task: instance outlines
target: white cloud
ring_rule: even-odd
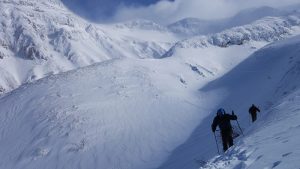
[[[173,18],[174,13],[175,13],[179,10],[179,6],[180,2],[178,1],[173,2],[167,1],[161,1],[156,4],[145,7],[137,7],[139,8],[134,7],[130,7],[120,6],[115,15],[114,20],[119,21],[131,19],[143,18],[153,20],[160,22],[162,22],[166,21],[170,18]]]
[[[145,7],[138,7],[140,8],[133,7],[129,7],[121,6],[117,11],[114,17],[114,20],[119,21],[141,18],[153,20],[160,23],[170,23],[186,17],[195,17],[203,19],[215,19],[227,17],[231,16],[243,9],[247,8],[263,6],[267,6],[276,7],[285,6],[296,3],[300,3],[299,0],[175,0],[174,2],[166,1],[161,1],[156,4]]]

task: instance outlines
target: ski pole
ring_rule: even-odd
[[[239,129],[240,129],[243,136],[244,136],[243,131],[240,126],[238,120],[235,121],[237,122]]]
[[[217,139],[215,133],[216,132],[213,132],[214,134],[216,144],[218,153],[220,155],[218,143],[217,144]]]
[[[243,132],[241,128],[237,119],[236,120],[237,124],[243,136],[244,136]],[[233,109],[232,111],[232,115],[235,115]]]

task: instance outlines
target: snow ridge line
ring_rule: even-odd
[[[300,16],[298,13],[294,15],[290,15],[286,17],[266,17],[251,24],[245,25],[246,26],[241,26],[226,30],[225,31],[207,36],[198,36],[178,42],[167,52],[163,56],[162,58],[172,56],[178,48],[205,48],[210,46],[227,47],[234,45],[242,45],[250,41],[263,41],[272,42],[280,40],[290,36],[295,32],[295,28],[300,28]]]

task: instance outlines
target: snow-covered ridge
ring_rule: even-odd
[[[15,88],[24,83],[33,81],[49,75],[58,73],[82,67],[107,60],[118,58],[161,58],[175,43],[179,41],[181,37],[171,32],[165,27],[151,21],[143,20],[130,21],[123,23],[108,25],[104,25],[91,23],[77,16],[66,8],[62,2],[58,0],[0,0],[0,75],[0,86],[1,92],[7,92]],[[208,43],[210,37],[206,37],[206,43]],[[180,42],[176,45],[184,44],[184,42]],[[211,37],[216,37],[219,35],[213,35]],[[274,25],[274,29],[278,28]],[[220,42],[226,44],[227,42]]]
[[[131,31],[132,35],[119,31],[122,29],[109,25],[102,25],[90,23],[75,15],[71,12],[58,0],[44,0],[40,1],[36,0],[32,1],[28,0],[1,0],[0,5],[0,73],[6,75],[0,77],[0,88],[7,92],[26,82],[29,82],[44,77],[50,74],[62,72],[93,64],[99,62],[116,58],[132,57],[137,58],[157,58],[163,55],[177,40],[168,34],[163,40],[156,39],[146,40],[134,35],[134,31]],[[153,26],[158,28],[161,26],[145,21],[144,28]],[[136,22],[135,24],[131,24],[130,28],[134,29],[140,22]],[[159,37],[164,36],[165,33],[160,33]]]
[[[96,51],[92,53],[101,59],[107,59],[104,57],[115,57],[109,52],[113,50],[106,48],[115,48],[116,55],[122,55],[123,51],[121,49],[124,41],[115,38],[107,31],[102,27],[96,24],[91,24],[74,15],[62,6],[61,2],[49,0],[49,1],[34,2],[28,1],[15,1],[9,2],[6,1],[0,2],[2,11],[2,22],[3,28],[1,33],[3,33],[4,39],[8,39],[9,46],[13,53],[18,53],[22,57],[30,59],[48,59],[50,54],[44,51],[53,49],[66,57],[70,57],[75,56],[83,58],[82,53],[76,49],[76,45],[74,43],[84,44],[91,43],[91,45],[98,46],[103,52]],[[130,28],[139,27],[147,28],[146,27],[152,28],[152,26],[159,28],[160,26],[149,21],[135,21],[126,24],[124,24]],[[134,51],[131,53],[137,57],[145,57],[140,55],[142,52]],[[56,5],[49,9],[48,7],[52,5],[52,3],[56,4],[60,7],[59,11]],[[61,51],[59,46],[64,46],[67,51]],[[134,48],[129,45],[128,44],[127,48]],[[12,35],[16,35],[13,37],[9,37]],[[23,8],[19,8],[20,5]],[[104,55],[110,55],[108,56],[102,56]],[[128,38],[127,41],[131,39]]]
[[[63,9],[64,7],[63,3],[59,0],[1,0],[0,3],[11,4],[15,6],[23,7],[26,6],[36,7],[35,10],[39,10],[37,6],[37,4],[42,5],[44,7],[59,9],[59,8]]]
[[[264,7],[252,8],[243,10],[235,15],[235,16],[228,18],[216,20],[204,20],[197,18],[186,18],[169,25],[168,24],[168,29],[171,31],[181,35],[187,36],[191,36],[202,35],[210,33],[216,33],[233,27],[245,25],[267,16],[271,17],[288,15],[295,8],[289,9],[279,9],[266,6],[262,6]]]
[[[179,81],[178,77],[173,75],[172,71],[186,66],[181,64],[162,63],[161,60],[153,60],[131,59],[127,58],[104,62],[58,75],[52,75],[29,84],[25,84],[0,100],[0,104],[3,108],[0,114],[0,131],[1,135],[0,146],[5,153],[0,153],[0,168],[28,169],[37,168],[51,169],[55,168],[62,169],[73,169],[82,167],[88,169],[111,169],[116,168],[129,169],[156,168],[167,155],[170,150],[183,141],[201,116],[196,107],[191,105],[186,99],[192,101],[193,97],[182,94],[177,90],[186,90],[185,85]],[[191,78],[194,73],[189,69],[185,69]],[[168,81],[167,85],[157,85],[164,80]],[[166,65],[172,70],[165,69]]]
[[[163,57],[168,57],[173,55],[173,54],[177,48],[203,48],[211,46],[226,47],[233,45],[242,45],[250,41],[262,41],[271,42],[283,39],[294,34],[298,34],[300,27],[300,14],[296,14],[285,17],[266,17],[260,20],[256,21],[251,24],[230,29],[224,31],[219,33],[207,36],[199,36],[185,40],[177,42]]]

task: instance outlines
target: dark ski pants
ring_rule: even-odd
[[[253,122],[255,122],[257,119],[257,113],[251,113],[252,121]]]
[[[232,130],[222,130],[221,133],[222,140],[223,146],[223,151],[225,152],[229,147],[233,146]]]

